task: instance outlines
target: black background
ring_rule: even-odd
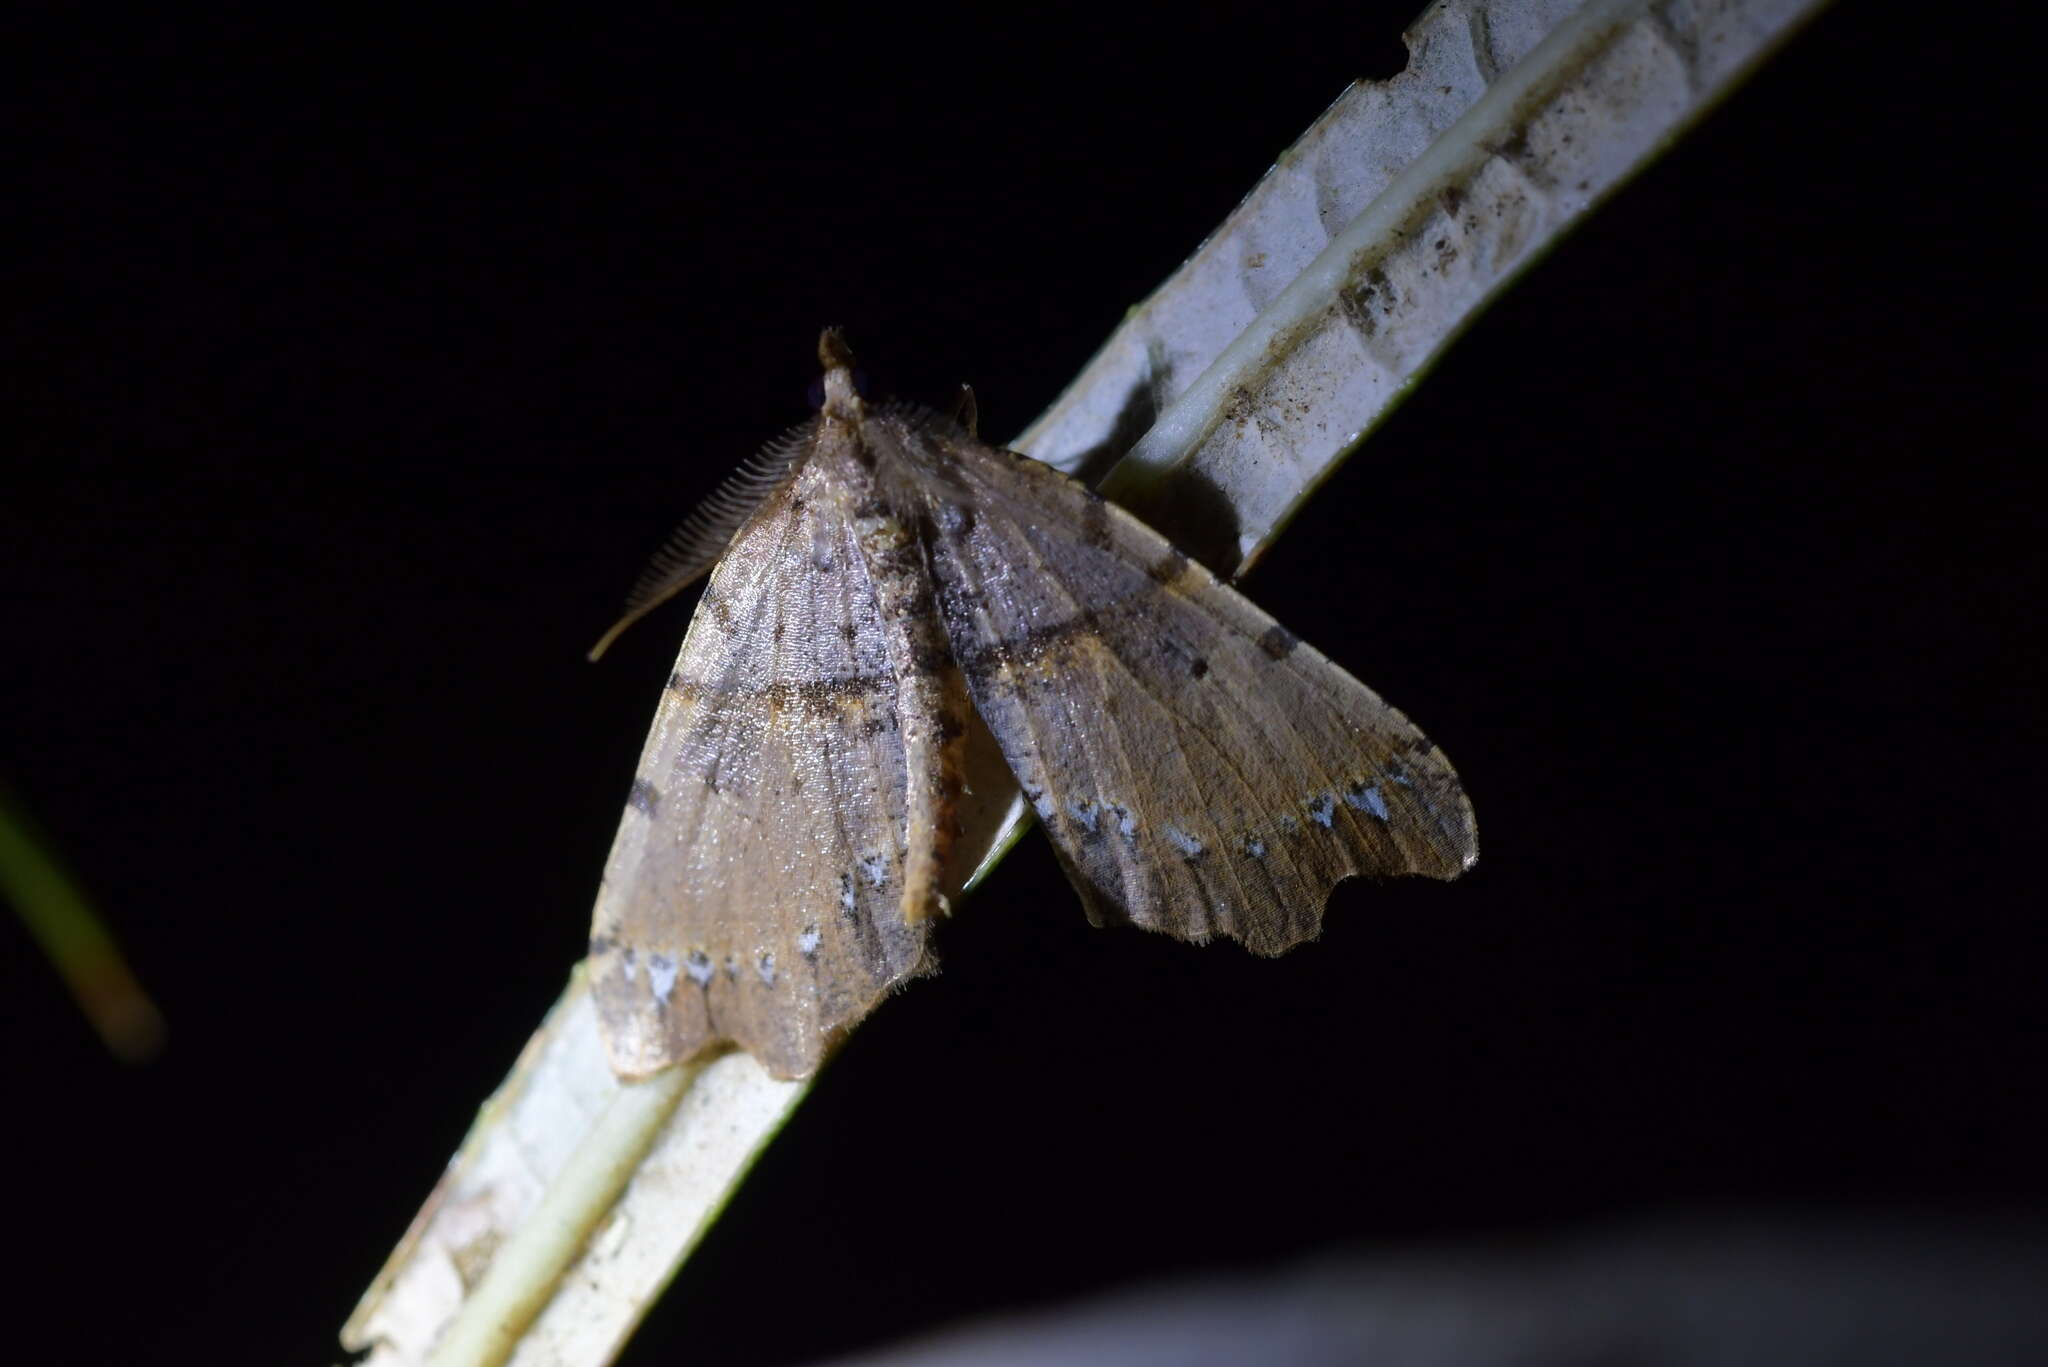
[[[1348,31],[1267,6],[1225,19],[888,26],[764,11],[717,33],[682,21],[281,21],[267,31],[121,25],[25,43],[16,119],[30,152],[3,315],[12,465],[0,507],[6,628],[0,772],[98,901],[169,1016],[169,1051],[141,1070],[110,1062],[19,930],[3,958],[13,1244],[43,1264],[34,1295],[74,1360],[330,1361],[334,1333],[582,950],[589,900],[684,613],[664,614],[594,668],[581,655],[667,528],[760,440],[803,415],[818,325],[843,323],[883,388],[934,401],[971,379],[989,433],[1019,430],[1352,77],[1397,70],[1405,8],[1347,11]],[[2006,182],[1985,177],[1998,83],[1853,6],[1828,15],[1498,302],[1283,538],[1248,587],[1274,613],[1417,718],[1456,760],[1479,810],[1484,859],[1462,883],[1340,888],[1322,942],[1279,961],[1090,929],[1035,834],[942,936],[946,972],[887,1003],[836,1061],[657,1311],[630,1359],[782,1363],[1179,1270],[1254,1268],[1317,1250],[1565,1228],[1640,1211],[1751,1206],[2039,1209],[2045,1144],[2034,858],[2043,825],[2036,343]]]

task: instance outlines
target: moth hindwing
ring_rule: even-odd
[[[954,421],[915,409],[867,404],[854,390],[845,344],[831,331],[821,341],[826,397],[818,418],[785,438],[743,519],[711,575],[655,718],[595,909],[590,968],[608,1051],[621,1074],[638,1077],[728,1043],[749,1050],[776,1076],[800,1077],[893,986],[931,967],[929,933],[947,878],[970,705],[1000,746],[1096,925],[1127,922],[1197,941],[1224,935],[1268,955],[1316,936],[1330,888],[1350,875],[1455,877],[1477,858],[1473,812],[1447,759],[1404,716],[1139,521],[1047,465],[982,444]]]

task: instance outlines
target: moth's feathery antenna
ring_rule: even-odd
[[[770,494],[786,481],[806,451],[812,424],[796,426],[758,452],[693,511],[649,563],[628,597],[624,614],[588,653],[595,662],[627,628],[709,571],[723,555],[739,529]]]
[[[587,654],[595,662],[626,629],[707,572],[722,558],[734,535],[768,495],[784,482],[807,447],[808,423],[772,442],[725,482],[689,516],[653,558],[628,597],[625,612]],[[827,327],[819,338],[818,355],[825,372],[823,414],[828,418],[851,422],[865,411],[853,378],[853,354],[839,329]]]

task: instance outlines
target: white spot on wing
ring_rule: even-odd
[[[1192,859],[1202,854],[1205,847],[1197,837],[1169,824],[1162,829],[1166,837],[1185,857]]]
[[[684,967],[689,977],[700,987],[708,987],[714,975],[714,968],[710,957],[701,950],[694,950],[686,958]]]
[[[856,900],[854,890],[854,883],[851,875],[841,874],[841,885],[840,904],[842,912],[848,916],[852,916],[856,909]]]
[[[1327,829],[1332,828],[1335,805],[1333,797],[1326,793],[1313,798],[1308,805],[1308,811],[1311,818],[1315,823]]]
[[[760,957],[757,968],[758,973],[763,984],[771,986],[775,983],[777,975],[774,953],[765,951]]]
[[[648,959],[649,984],[654,996],[660,1001],[667,1002],[672,995],[678,976],[678,965],[672,957],[662,954],[651,954]]]
[[[626,981],[631,982],[636,979],[638,963],[636,952],[630,946],[622,950],[620,959],[623,975]]]
[[[1247,838],[1245,844],[1246,853],[1255,858],[1264,858],[1267,852],[1267,848],[1263,841],[1255,836]]]
[[[1099,812],[1097,806],[1092,800],[1080,799],[1068,799],[1067,810],[1077,823],[1090,834],[1096,833],[1099,826]]]
[[[1390,820],[1389,810],[1377,785],[1371,785],[1349,790],[1345,795],[1346,803],[1356,809],[1369,812],[1383,823]]]
[[[815,957],[821,941],[821,935],[816,925],[809,925],[800,933],[797,942],[800,952],[807,958]]]
[[[888,864],[885,856],[879,852],[860,857],[860,869],[867,877],[872,887],[879,888],[886,883],[888,875]]]

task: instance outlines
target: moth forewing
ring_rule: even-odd
[[[779,1076],[801,1076],[895,984],[928,967],[928,913],[942,907],[972,704],[1035,808],[1095,923],[1130,922],[1199,941],[1221,933],[1270,955],[1316,935],[1333,884],[1356,874],[1455,877],[1477,858],[1472,810],[1448,761],[1404,716],[1141,523],[1048,466],[979,443],[967,427],[918,409],[871,408],[854,392],[844,343],[826,333],[824,410],[777,466],[787,472],[740,525],[701,600],[650,735],[596,907],[592,975],[613,1066],[634,1077],[731,1042]]]
[[[1270,955],[1316,935],[1329,890],[1345,876],[1415,873],[1454,878],[1477,857],[1471,808],[1446,758],[1401,714],[1143,524],[1064,475],[1030,459],[941,433],[931,443],[944,476],[934,481],[932,557],[942,616],[978,711],[996,736],[1096,922],[1129,921],[1197,940],[1222,933]]]
[[[854,527],[828,464],[808,456],[741,529],[708,584],[660,703],[605,874],[592,925],[592,980],[610,1056],[620,1074],[639,1077],[729,1042],[750,1051],[777,1077],[807,1076],[839,1033],[866,1014],[893,984],[924,969],[927,931],[904,921],[905,756],[887,634]]]

